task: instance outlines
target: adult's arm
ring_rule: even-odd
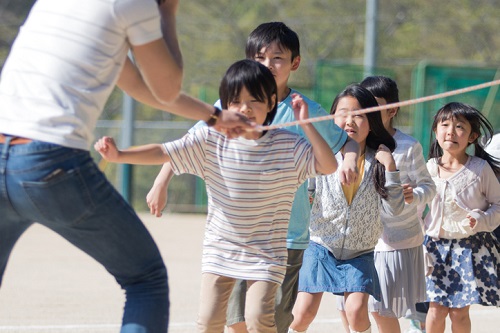
[[[182,116],[189,119],[208,121],[214,112],[214,106],[192,97],[182,92],[175,98],[169,102],[161,101],[156,98],[148,87],[137,67],[127,57],[117,84],[122,90],[138,101],[158,109]],[[224,110],[220,115],[216,123],[216,129],[225,131],[230,138],[241,134],[244,130],[253,128],[255,124],[249,121],[243,114],[233,111]]]
[[[127,57],[118,80],[117,85],[130,96],[135,99],[158,109],[182,116],[189,119],[208,121],[214,113],[214,107],[195,98],[191,97],[180,91],[182,83],[182,57],[177,38],[175,23],[175,14],[178,4],[178,0],[166,0],[159,7],[162,18],[162,24],[163,38],[143,45],[131,47],[135,60],[135,64]],[[249,122],[245,116],[236,112],[225,111],[221,113],[215,125],[216,129],[225,131],[229,137],[240,135],[244,130],[256,126]]]
[[[131,47],[137,66],[146,85],[156,99],[163,103],[172,101],[177,97],[181,90],[183,75],[182,56],[177,36],[176,23],[176,13],[178,5],[178,0],[169,0],[162,3],[159,8],[163,38],[143,45],[136,46],[132,45]]]

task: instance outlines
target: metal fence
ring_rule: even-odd
[[[203,181],[195,176],[189,175],[181,175],[173,177],[168,190],[168,201],[167,210],[177,212],[206,212],[206,194]],[[133,129],[134,135],[134,145],[138,145],[171,141],[182,137],[194,123],[183,121],[151,121],[135,120]],[[141,211],[148,210],[146,202],[146,196],[153,184],[155,178],[162,166],[142,166],[136,165],[131,167],[132,171],[131,176],[129,201],[135,209]],[[119,138],[120,138],[123,124],[121,120],[99,120],[94,136],[98,138],[104,135],[113,137],[117,139],[117,144],[122,148]],[[93,156],[107,176],[111,183],[118,189],[123,189],[123,179],[120,170],[120,165],[103,162],[99,155],[93,150]]]

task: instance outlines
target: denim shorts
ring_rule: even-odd
[[[380,285],[374,263],[374,253],[370,252],[348,260],[337,260],[330,251],[324,247],[316,243],[311,241],[304,254],[303,264],[299,274],[299,291],[311,293],[330,292],[337,295],[343,295],[347,292],[363,292],[372,295],[375,299],[380,300]]]

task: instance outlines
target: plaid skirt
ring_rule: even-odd
[[[426,278],[427,296],[427,301],[439,303],[441,305],[452,308],[462,308],[474,304],[479,304],[487,306],[500,306],[500,300],[500,256],[499,252],[500,244],[494,234],[489,232],[481,232],[463,239],[444,239],[434,240],[426,235],[424,243],[434,262],[434,269],[431,275]]]

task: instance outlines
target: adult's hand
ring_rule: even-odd
[[[234,138],[239,136],[243,134],[244,132],[254,130],[256,125],[255,123],[250,121],[246,116],[238,112],[234,111],[224,110],[220,115],[217,121],[214,126],[215,129],[223,133],[230,138]]]

